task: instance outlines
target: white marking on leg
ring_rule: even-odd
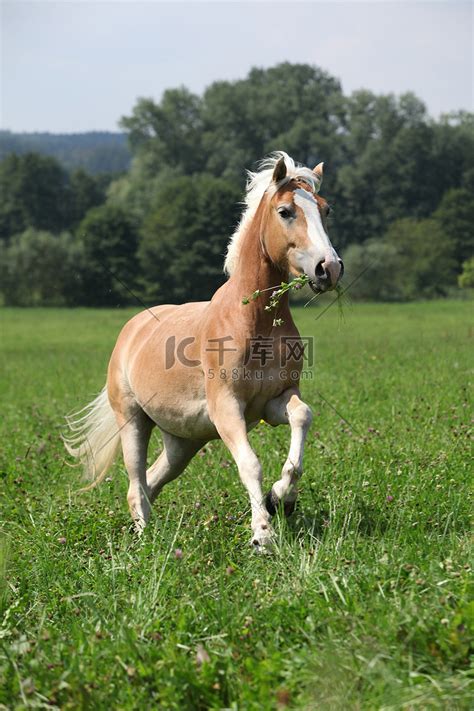
[[[227,396],[220,400],[216,408],[216,414],[214,422],[221,437],[231,453],[237,465],[240,477],[249,494],[252,516],[251,524],[253,533],[252,543],[260,548],[271,545],[273,538],[273,531],[270,524],[270,517],[265,507],[262,489],[262,471],[260,463],[248,440],[246,424],[243,415],[243,406],[232,396]]]
[[[301,401],[295,390],[287,392],[267,405],[266,415],[271,424],[289,423],[291,430],[291,438],[288,456],[282,469],[281,477],[272,487],[273,494],[281,501],[293,502],[297,495],[297,484],[302,472],[304,445],[307,434],[312,421],[311,409]]]

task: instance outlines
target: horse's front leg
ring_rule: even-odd
[[[250,499],[252,518],[251,524],[253,533],[251,543],[256,549],[261,550],[271,545],[273,538],[273,531],[270,524],[270,516],[265,507],[262,490],[262,469],[259,461],[248,440],[246,424],[244,416],[244,404],[238,400],[230,393],[223,393],[218,396],[210,406],[211,418],[221,438],[231,453],[237,465],[241,480],[248,492]]]
[[[299,390],[295,388],[289,388],[278,397],[269,401],[266,406],[264,416],[266,422],[273,426],[281,424],[289,424],[291,431],[291,440],[288,456],[281,473],[281,478],[275,483],[267,494],[265,502],[268,511],[272,516],[282,502],[285,514],[289,516],[294,510],[297,494],[297,484],[302,474],[302,468],[304,445],[307,434],[312,421],[312,411],[300,398]]]

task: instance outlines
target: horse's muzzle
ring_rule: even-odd
[[[316,293],[325,292],[335,288],[344,273],[344,266],[342,260],[338,258],[337,260],[327,261],[323,260],[318,263],[315,270],[315,279],[310,281],[309,284],[312,290]]]

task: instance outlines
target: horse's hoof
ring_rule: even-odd
[[[259,555],[271,555],[274,551],[274,543],[273,539],[269,539],[264,541],[259,540],[253,537],[251,541],[251,545],[254,552]]]
[[[270,516],[274,516],[278,508],[280,502],[277,496],[274,493],[272,488],[267,494],[265,498],[265,507]]]
[[[273,552],[275,541],[275,534],[272,528],[266,525],[264,528],[256,530],[251,540],[251,545],[254,551],[260,554],[267,554]]]
[[[275,494],[272,488],[267,494],[265,498],[265,505],[266,509],[271,516],[275,515],[282,503]],[[285,517],[289,517],[294,511],[296,506],[296,499],[291,501],[287,501],[283,502],[283,512]]]

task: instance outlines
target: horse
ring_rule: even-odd
[[[343,272],[343,264],[330,242],[327,227],[328,204],[319,194],[323,173],[323,162],[311,170],[281,151],[268,156],[254,173],[249,172],[242,217],[229,243],[224,265],[228,278],[209,301],[156,306],[139,313],[124,325],[110,359],[105,387],[98,397],[68,420],[72,433],[64,442],[69,453],[84,465],[85,473],[92,482],[86,489],[92,488],[105,478],[120,445],[129,479],[127,501],[136,530],[141,534],[150,517],[152,504],[165,485],[180,475],[197,452],[209,441],[220,438],[231,453],[250,498],[252,545],[262,553],[270,549],[275,539],[270,519],[281,506],[288,515],[293,510],[302,471],[304,443],[312,420],[311,408],[300,397],[299,383],[303,362],[303,347],[288,354],[288,341],[302,343],[290,311],[288,290],[276,303],[273,290],[293,277],[305,277],[316,294],[335,288]],[[272,426],[290,425],[290,448],[280,476],[265,497],[262,491],[262,467],[248,439],[248,432],[262,420]],[[161,431],[163,448],[155,462],[147,469],[147,451],[153,427]],[[264,358],[252,358],[252,345],[265,343]]]

